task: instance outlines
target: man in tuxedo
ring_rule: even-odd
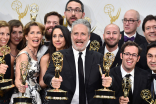
[[[135,42],[129,41],[122,45],[121,50],[120,56],[122,60],[122,62],[121,66],[116,67],[110,70],[110,76],[111,76],[113,80],[112,85],[111,87],[113,91],[115,91],[116,100],[112,100],[110,104],[141,104],[145,101],[141,98],[140,94],[142,90],[147,88],[148,75],[147,77],[147,74],[149,73],[144,70],[137,67],[135,67],[136,63],[138,62],[140,58],[141,48]],[[122,87],[122,80],[125,78],[127,78],[131,80],[131,89],[130,89],[128,97],[124,98],[123,95],[124,95]]]
[[[104,42],[105,45],[101,47],[100,46],[99,52],[103,54],[103,55],[108,52],[110,52],[114,54],[115,58],[115,59],[111,67],[112,68],[117,66],[121,64],[122,60],[121,62],[120,55],[120,50],[118,46],[118,43],[121,38],[120,29],[117,25],[113,24],[110,24],[106,26],[104,32],[103,36]]]
[[[145,42],[146,42],[146,41],[145,37],[144,37],[137,33],[137,27],[139,27],[141,22],[139,13],[137,12],[139,11],[134,10],[130,9],[132,10],[129,10],[125,13],[124,18],[122,21],[123,21],[123,25],[124,31],[121,32],[122,36],[121,40],[119,42],[119,47],[121,47],[123,43],[128,41],[129,40],[136,42],[139,46],[140,45]]]
[[[112,77],[107,77],[103,74],[101,78],[98,65],[99,63],[102,67],[103,59],[103,55],[99,53],[94,51],[90,51],[86,49],[86,46],[89,40],[90,36],[91,27],[89,22],[86,20],[82,19],[78,19],[72,23],[71,38],[72,42],[72,46],[68,49],[63,50],[59,51],[63,54],[63,66],[62,71],[59,78],[55,78],[55,68],[53,64],[53,62],[51,59],[50,62],[49,67],[43,79],[46,84],[50,87],[57,88],[61,87],[60,88],[66,91],[68,91],[68,100],[64,101],[58,101],[52,100],[48,103],[51,104],[103,104],[103,101],[100,99],[96,99],[92,97],[95,95],[95,91],[103,86],[109,87],[112,81]]]
[[[49,43],[50,39],[50,36],[53,29],[56,25],[63,25],[63,18],[59,13],[55,12],[50,12],[46,14],[44,18],[45,33],[45,38],[44,45],[42,45],[38,52],[37,57],[38,57],[38,61],[40,61],[41,57],[45,54],[48,49],[49,45],[50,41]]]
[[[142,28],[144,35],[147,41],[148,42],[143,43],[141,46],[141,47],[143,50],[141,53],[141,57],[138,63],[137,62],[137,66],[146,70],[150,71],[150,70],[147,64],[146,53],[147,45],[151,43],[151,42],[155,42],[156,40],[156,17],[152,15],[147,15],[144,19],[143,21]]]
[[[85,15],[84,8],[84,7],[83,3],[79,0],[69,0],[66,5],[64,14],[68,24],[67,29],[68,27],[69,31],[71,31],[71,27],[72,23],[78,19],[83,19]],[[87,49],[91,48],[90,47],[90,42],[94,40],[97,40],[100,44],[101,47],[102,45],[102,41],[100,36],[94,33],[91,33],[90,38],[90,39],[87,44]]]
[[[150,71],[149,78],[148,88],[151,92],[151,95],[153,96],[151,96],[154,101],[156,98],[156,42],[153,42],[147,46],[146,56],[147,58],[147,65],[149,66],[151,73]]]

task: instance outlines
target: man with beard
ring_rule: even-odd
[[[156,17],[152,15],[148,15],[144,18],[142,26],[142,29],[144,33],[145,39],[146,37],[147,42],[143,43],[141,46],[141,47],[143,50],[141,54],[141,56],[140,60],[137,64],[137,66],[146,70],[150,71],[150,70],[147,64],[146,57],[146,53],[147,45],[151,43],[151,42],[155,42],[156,40]]]
[[[121,48],[120,58],[122,59],[122,62],[120,66],[112,68],[110,71],[110,76],[111,76],[113,80],[111,88],[115,93],[116,99],[110,101],[110,104],[143,104],[144,102],[140,95],[141,91],[147,88],[148,78],[148,73],[147,71],[142,69],[138,67],[136,67],[136,63],[139,61],[140,57],[141,49],[139,45],[134,42],[130,41],[128,41],[123,44]],[[123,89],[124,87],[122,81],[126,78],[131,80],[131,87],[128,94],[128,97],[125,98],[124,96]],[[126,95],[126,92],[125,93]]]
[[[55,12],[50,12],[46,14],[44,18],[45,32],[45,38],[44,45],[42,45],[38,52],[37,57],[38,57],[38,61],[40,61],[41,58],[45,53],[48,49],[49,46],[51,33],[53,29],[56,25],[63,25],[63,18],[59,13]]]
[[[100,47],[99,52],[103,54],[108,53],[106,52],[110,52],[114,54],[115,58],[115,59],[111,67],[112,68],[117,66],[121,64],[120,54],[120,50],[118,46],[118,43],[121,38],[120,29],[117,25],[113,24],[110,24],[106,26],[104,32],[103,36],[104,42],[104,46]]]
[[[125,13],[124,18],[122,21],[123,21],[123,25],[124,31],[121,32],[122,36],[121,40],[119,42],[119,47],[121,47],[123,43],[129,41],[129,40],[132,41],[136,42],[139,46],[143,43],[147,41],[146,40],[145,37],[144,37],[137,33],[137,27],[139,27],[141,22],[139,13],[137,12],[139,11],[134,10],[130,9],[132,10],[129,10]]]
[[[69,31],[71,31],[71,27],[72,23],[78,19],[83,19],[85,15],[84,11],[84,7],[83,3],[79,0],[69,0],[66,5],[64,14],[66,19],[68,23],[67,29],[68,27]],[[100,44],[101,47],[102,45],[102,41],[100,36],[94,33],[91,33],[90,40],[88,41],[87,48],[88,50],[90,47],[90,42],[94,40],[97,40]]]
[[[63,55],[63,67],[61,72],[59,78],[55,78],[55,69],[52,58],[50,61],[49,67],[43,78],[44,82],[50,87],[57,88],[59,88],[68,92],[68,100],[50,100],[49,104],[104,104],[104,102],[100,99],[96,99],[92,97],[95,95],[95,90],[96,90],[102,87],[102,85],[106,87],[109,87],[112,81],[112,77],[106,77],[103,73],[102,78],[99,71],[99,67],[98,64],[102,66],[103,62],[103,55],[100,53],[94,51],[90,51],[86,49],[86,46],[90,38],[90,34],[91,28],[90,23],[86,20],[82,19],[78,19],[72,23],[72,27],[71,34],[72,45],[71,47],[67,49],[61,50],[60,51]]]

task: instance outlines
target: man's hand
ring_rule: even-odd
[[[60,88],[62,80],[62,77],[60,75],[59,78],[55,78],[55,77],[52,78],[52,82],[50,83],[52,83],[52,87],[55,88]]]
[[[109,76],[110,77],[105,77],[105,74],[103,74],[102,77],[102,85],[105,87],[110,87],[110,86],[112,82],[112,78]]]
[[[129,98],[128,97],[124,98],[122,95],[119,99],[119,103],[122,104],[128,104],[129,100]]]
[[[0,74],[5,74],[8,67],[8,65],[4,64],[0,64]]]

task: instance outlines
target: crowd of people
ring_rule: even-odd
[[[92,32],[91,31],[91,25],[88,20],[83,19],[85,15],[83,3],[79,0],[70,0],[66,3],[64,15],[68,23],[67,27],[63,26],[63,17],[57,12],[53,11],[45,14],[44,19],[44,25],[38,22],[32,21],[28,22],[25,26],[18,20],[11,20],[8,22],[0,20],[0,47],[8,45],[12,51],[4,57],[5,63],[0,63],[0,74],[4,74],[4,79],[12,79],[15,86],[14,88],[5,90],[0,90],[0,104],[14,104],[14,98],[21,97],[24,92],[24,96],[32,98],[32,104],[149,104],[140,95],[141,91],[148,88],[151,92],[151,97],[154,101],[156,98],[156,16],[152,15],[147,15],[144,19],[142,25],[143,34],[141,36],[137,31],[137,27],[141,25],[140,15],[137,10],[129,9],[124,15],[122,21],[124,30],[122,32],[117,24],[108,24],[104,29],[103,38],[104,42],[102,45],[102,40],[100,36]],[[48,89],[55,89],[60,88],[68,92],[68,100],[49,100],[45,98],[47,94]],[[51,55],[57,51],[61,52],[63,55],[63,67],[61,72],[59,78],[55,78],[55,67]],[[115,92],[116,99],[107,99],[93,98],[95,94],[95,90],[102,88],[103,87],[108,87]],[[110,76],[105,76],[103,66],[103,57],[107,52],[114,53],[115,58],[110,68]],[[21,63],[25,61],[29,63],[29,68],[26,80],[26,84],[23,84],[20,68]],[[124,96],[122,81],[125,77],[131,79],[131,88],[127,97]],[[100,48],[98,52],[89,50],[90,44],[93,40],[97,40],[100,44]],[[102,75],[99,73],[99,64],[102,68]],[[0,57],[2,60],[3,54],[0,50]]]

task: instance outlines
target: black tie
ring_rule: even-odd
[[[44,42],[44,45],[49,46],[49,43],[51,42]]]
[[[84,79],[83,66],[82,57],[81,59],[82,52],[79,52],[78,65],[79,81],[79,104],[86,104],[86,95],[85,86]]]
[[[129,90],[129,96],[128,96],[129,97],[129,103],[128,104],[132,104],[133,101],[132,88],[130,88],[130,90]],[[128,74],[125,76],[126,78],[130,78],[131,74]],[[132,83],[131,84],[132,84]],[[132,86],[132,85],[131,85]]]

